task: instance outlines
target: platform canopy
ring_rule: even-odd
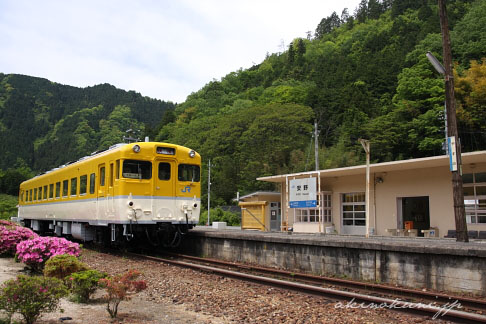
[[[449,159],[448,155],[441,155],[443,156],[438,156],[389,162],[370,164],[370,173],[379,173],[403,170],[419,169],[440,167],[449,168]],[[289,174],[261,177],[257,178],[257,180],[262,181],[280,183],[285,181],[287,177],[300,178],[315,176],[318,172],[321,178],[357,175],[364,175],[366,171],[366,165],[360,165],[349,167],[339,168],[305,172]],[[462,164],[467,164],[484,163],[486,160],[486,151],[476,151],[478,152],[462,153]]]

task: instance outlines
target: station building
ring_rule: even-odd
[[[251,208],[265,207],[261,211],[260,230],[270,231],[291,229],[295,232],[318,233],[331,233],[355,235],[365,235],[366,227],[366,207],[365,203],[366,175],[366,164],[358,166],[262,177],[257,180],[276,183],[280,189],[278,196],[266,193],[255,193],[241,199],[240,205],[247,213],[244,219],[255,219],[251,214]],[[452,185],[452,177],[449,167],[449,156],[439,156],[382,163],[370,164],[369,203],[370,207],[369,222],[370,233],[377,235],[444,236],[452,233],[455,228]],[[462,153],[462,167],[467,225],[473,236],[486,235],[486,151]],[[308,184],[315,186],[315,206],[292,202],[290,196]],[[280,227],[275,224],[280,223]]]

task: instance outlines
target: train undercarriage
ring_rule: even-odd
[[[195,225],[187,223],[179,223],[175,224],[168,222],[159,222],[155,224],[140,224],[135,222],[123,224],[90,225],[89,223],[66,221],[29,219],[23,219],[22,222],[25,226],[30,228],[35,232],[41,235],[50,235],[61,236],[84,242],[92,242],[106,246],[114,246],[121,247],[131,245],[138,245],[155,247],[172,248],[179,246],[183,237]]]

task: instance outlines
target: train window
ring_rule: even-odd
[[[36,201],[37,199],[37,190],[39,189],[35,188],[34,189],[34,194],[33,201]]]
[[[47,200],[47,188],[48,188],[46,184],[43,188],[43,199],[46,200]]]
[[[49,199],[53,199],[54,195],[54,184],[50,184],[49,187]]]
[[[34,190],[30,189],[29,201],[32,202],[33,198],[32,200],[33,196],[33,191]]]
[[[87,175],[84,175],[80,176],[80,195],[85,195],[87,192]]]
[[[68,184],[69,181],[68,180],[64,180],[63,183],[62,193],[63,197],[67,197],[68,195],[68,186],[69,182]]]
[[[158,178],[161,180],[170,180],[171,174],[171,166],[169,163],[161,162],[160,164],[159,162]]]
[[[116,164],[115,177],[117,179],[119,179],[120,175],[120,160],[116,160]]]
[[[110,165],[110,170],[109,179],[110,187],[113,187],[114,179],[113,181],[114,173],[114,166],[112,162]]]
[[[91,173],[93,174],[90,174],[90,194],[94,194],[95,192],[95,173]]]
[[[29,190],[26,190],[26,197],[25,201],[28,202],[29,200]]]
[[[58,182],[56,184],[56,193],[55,195],[56,199],[60,198],[61,184],[62,183]]]
[[[39,187],[38,189],[38,193],[37,200],[40,201],[42,200],[42,187]]]
[[[178,180],[180,181],[184,181],[199,182],[200,180],[200,167],[196,165],[182,164],[181,163],[178,167]]]
[[[123,163],[122,175],[124,178],[139,179],[151,179],[152,175],[152,163],[148,161],[130,160],[124,160]]]
[[[104,186],[105,184],[105,167],[101,167],[100,170],[100,186]]]
[[[71,181],[71,196],[76,196],[77,194],[77,178],[72,178]]]

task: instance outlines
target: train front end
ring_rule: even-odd
[[[179,244],[184,234],[198,223],[200,214],[201,192],[201,157],[197,152],[185,147],[164,143],[145,142],[126,145],[122,150],[122,155],[120,161],[120,177],[118,193],[113,196],[125,197],[118,207],[125,210],[120,215],[125,214],[130,228],[125,227],[123,235],[134,235],[145,238],[152,245],[175,246]]]

